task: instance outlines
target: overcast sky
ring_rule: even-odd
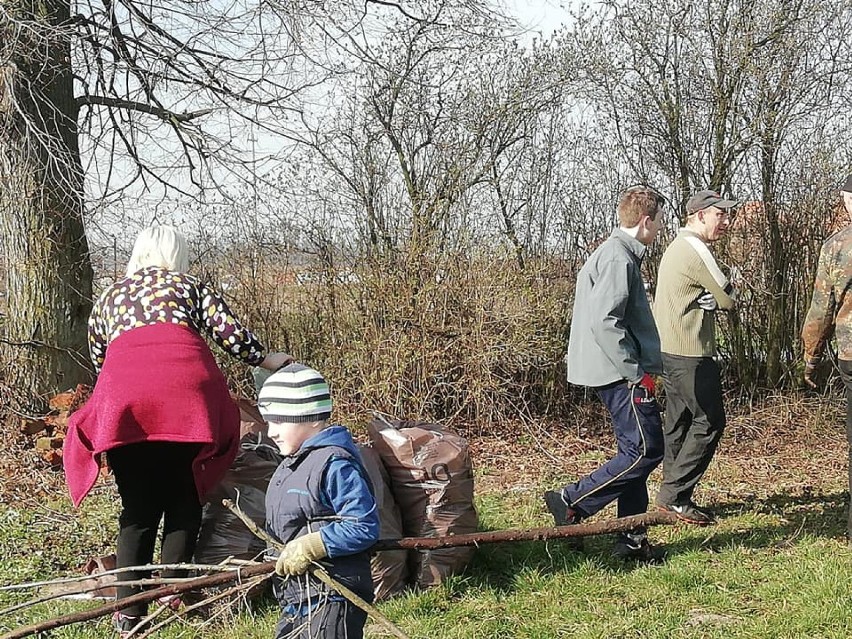
[[[577,0],[502,0],[508,10],[514,14],[522,25],[529,28],[531,37],[538,31],[543,37],[547,37],[564,24],[570,22],[569,7],[578,4]]]
[[[537,37],[547,38],[563,25],[571,21],[569,8],[578,6],[582,0],[493,0],[515,17],[521,25],[529,31],[518,36],[521,43],[528,42]],[[161,193],[139,194],[138,198],[131,198],[133,202],[131,217],[138,217],[141,211],[150,209],[151,213],[146,219],[155,213],[167,215],[174,210],[174,199],[171,197],[163,199]],[[276,140],[274,144],[270,141],[270,149],[263,149],[263,141],[258,141],[257,153],[261,155],[274,155],[274,151],[280,147],[280,142]],[[126,223],[127,218],[120,203],[116,203],[115,211],[120,221],[119,229]],[[97,181],[97,176],[90,175],[88,179]],[[135,234],[135,229],[122,229]],[[116,233],[116,228],[109,232]],[[109,225],[105,219],[103,223]]]

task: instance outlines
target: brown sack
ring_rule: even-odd
[[[241,441],[247,434],[259,434],[267,435],[268,428],[255,403],[232,394],[232,398],[238,406],[240,411],[240,437]]]
[[[97,578],[99,583],[107,584],[111,584],[118,580],[118,574],[114,574],[99,576],[100,573],[109,572],[116,568],[116,554],[110,554],[108,555],[94,558],[90,558],[83,566],[83,571],[87,574]],[[93,591],[90,594],[92,598],[99,599],[114,599],[116,596],[116,588],[112,585],[105,585],[104,587]]]
[[[371,446],[358,446],[366,470],[373,486],[375,499],[379,513],[380,525],[380,539],[397,539],[403,537],[403,530],[401,514],[392,494],[388,475],[379,455]],[[407,586],[408,572],[408,550],[391,550],[376,552],[371,559],[371,568],[375,598],[376,602],[400,593]]]
[[[420,421],[386,420],[377,416],[367,427],[374,446],[385,465],[391,480],[391,486],[402,516],[404,531],[407,536],[439,537],[448,535],[476,532],[478,522],[474,502],[474,486],[472,468],[466,440],[443,426]],[[415,584],[421,587],[429,587],[440,583],[447,577],[462,570],[470,560],[475,548],[449,548],[413,553],[413,577]]]

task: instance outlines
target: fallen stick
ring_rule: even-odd
[[[40,588],[52,586],[99,579],[105,576],[115,575],[126,572],[176,570],[194,570],[202,572],[232,571],[237,567],[257,563],[244,560],[229,558],[228,563],[210,564],[148,564],[118,568],[70,577],[41,581],[16,584],[11,584],[0,586],[0,592],[33,588]],[[98,587],[103,587],[113,585],[111,582],[105,582]]]
[[[484,544],[520,541],[542,541],[546,540],[628,532],[640,527],[675,524],[679,521],[674,513],[658,511],[611,520],[555,527],[527,529],[518,529],[450,535],[441,537],[412,537],[381,540],[370,549],[374,551],[407,549],[430,550],[443,548],[467,546],[477,546]]]
[[[250,590],[271,577],[271,574],[257,577],[246,583],[231,587],[200,602],[187,606],[178,613],[171,617],[150,626],[136,635],[130,635],[130,637],[136,636],[140,639],[144,639],[154,634],[160,629],[193,611],[209,605],[221,599],[227,598],[241,590]],[[204,623],[208,623],[212,620],[208,618]]]
[[[159,586],[173,584],[185,583],[189,578],[148,578],[125,581],[118,580],[101,583],[98,579],[88,575],[86,581],[80,581],[78,587],[71,589],[58,590],[40,597],[16,604],[10,607],[0,610],[0,617],[4,616],[18,610],[48,602],[56,599],[69,598],[76,598],[89,592],[101,590],[107,587],[134,586]],[[133,570],[133,567],[121,570],[126,571]],[[253,562],[247,565],[254,565],[259,562]],[[180,565],[176,564],[177,569],[181,569]],[[103,600],[107,597],[99,597]],[[115,597],[108,597],[110,600]]]
[[[324,583],[353,604],[365,612],[376,621],[393,636],[399,639],[409,639],[407,635],[403,632],[377,609],[354,592],[333,578],[321,566],[315,565],[308,568],[311,575]],[[255,536],[266,542],[280,551],[284,548],[284,544],[280,543],[263,530],[258,527],[253,520],[246,515],[229,499],[224,499],[221,503],[239,518]]]

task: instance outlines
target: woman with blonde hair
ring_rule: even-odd
[[[209,337],[228,353],[246,363],[273,371],[293,361],[286,353],[268,353],[258,339],[236,319],[219,293],[188,273],[187,241],[174,227],[162,225],[148,228],[139,233],[124,277],[105,290],[94,307],[89,321],[89,347],[98,378],[89,402],[71,416],[63,454],[66,478],[74,506],[79,506],[97,479],[100,455],[105,454],[114,476],[122,502],[117,545],[117,567],[148,565],[153,559],[158,527],[163,519],[161,562],[167,565],[191,561],[200,525],[203,496],[221,480],[237,453],[239,434],[239,410],[230,397],[227,383],[202,335]],[[147,612],[146,604],[130,606],[115,614],[116,630],[125,637]],[[119,575],[122,581],[138,580],[146,575],[133,570]],[[139,587],[119,586],[119,599],[138,593]],[[165,577],[178,576],[167,570]]]

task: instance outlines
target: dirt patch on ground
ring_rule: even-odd
[[[794,494],[831,493],[846,489],[847,446],[845,435],[845,402],[837,399],[802,395],[772,395],[750,405],[730,408],[727,429],[717,454],[700,487],[703,499],[715,503],[773,495],[783,492]],[[514,429],[491,435],[471,436],[471,445],[475,468],[489,471],[477,477],[477,491],[482,492],[502,491],[572,481],[595,468],[615,452],[607,414],[601,407],[588,406],[583,408],[570,423],[546,424],[519,423]],[[652,485],[660,479],[658,469],[651,477]]]

